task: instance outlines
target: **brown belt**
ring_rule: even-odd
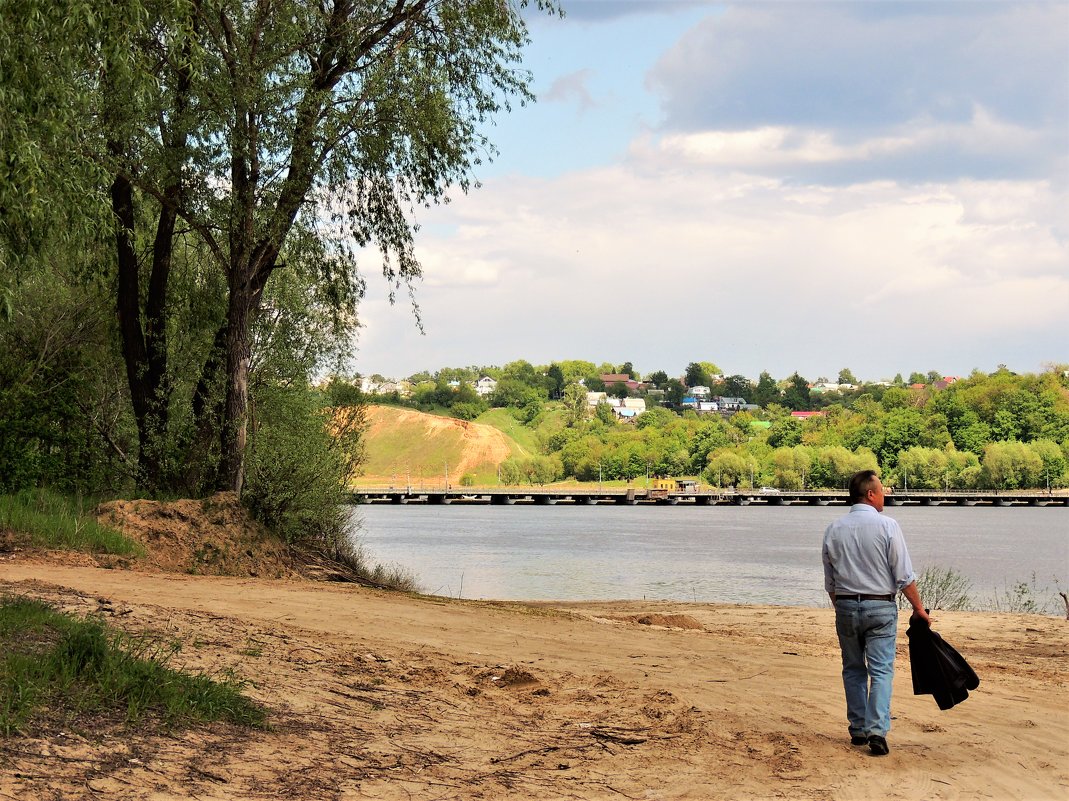
[[[845,595],[836,593],[835,597],[837,602],[838,600],[861,601],[884,601],[893,602],[896,596],[894,594],[884,595],[855,594]]]

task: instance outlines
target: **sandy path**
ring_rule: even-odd
[[[831,610],[635,602],[518,605],[415,598],[332,584],[166,575],[11,561],[0,564],[0,590],[36,593],[79,611],[104,610],[125,628],[168,631],[188,642],[179,657],[191,666],[234,669],[256,683],[252,693],[273,708],[273,730],[248,733],[221,726],[172,738],[128,738],[119,745],[119,761],[71,762],[64,759],[103,759],[103,746],[84,740],[21,741],[0,751],[0,797],[31,798],[105,797],[147,799],[183,798],[642,799],[793,798],[814,799],[1069,798],[1069,623],[1054,618],[964,613],[938,613],[935,627],[967,656],[983,682],[972,698],[949,712],[940,712],[930,697],[912,697],[904,641],[901,636],[890,756],[877,759],[847,742]],[[674,616],[675,629],[643,625],[625,618],[650,613]]]

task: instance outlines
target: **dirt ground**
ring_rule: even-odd
[[[489,425],[424,413],[409,409],[371,405],[368,409],[368,429],[364,438],[372,455],[365,466],[365,472],[356,481],[362,485],[388,484],[398,481],[397,466],[405,464],[406,458],[394,457],[389,460],[389,468],[374,458],[376,440],[393,431],[405,429],[418,432],[417,442],[429,442],[443,434],[454,434],[459,438],[458,455],[451,458],[449,468],[452,475],[458,478],[465,473],[489,468],[492,474],[494,465],[505,461],[512,453],[508,438],[499,430]],[[421,464],[425,460],[418,457],[412,460],[412,464]]]
[[[216,673],[230,669],[249,682],[248,693],[269,708],[269,730],[243,730],[223,723],[163,735],[127,730],[41,732],[37,736],[0,739],[0,799],[294,799],[458,799],[1064,799],[1069,798],[1069,622],[1054,617],[936,612],[935,628],[965,655],[982,679],[979,689],[953,710],[940,711],[931,696],[912,696],[903,618],[888,757],[875,757],[848,742],[832,610],[626,601],[593,603],[491,603],[405,595],[340,583],[297,578],[284,558],[277,565],[281,578],[255,564],[234,562],[242,576],[162,572],[159,555],[125,564],[29,551],[0,552],[0,593],[36,596],[78,614],[98,614],[129,632],[151,632],[183,643],[173,665]],[[141,539],[150,543],[160,520],[175,520],[173,508],[140,507]],[[173,530],[170,542],[214,512],[203,504]],[[223,553],[237,550],[224,539],[215,545]]]
[[[1069,697],[1066,692],[1069,623],[1046,617],[957,613],[937,614],[937,629],[965,653],[983,681],[978,691],[955,709],[941,713],[930,696],[911,696],[904,642],[899,661],[890,756],[876,759],[847,741],[830,610],[637,603],[517,605],[410,597],[346,585],[300,581],[159,574],[18,560],[0,564],[0,591],[42,597],[70,611],[102,614],[125,630],[163,633],[184,643],[176,664],[212,672],[230,668],[251,682],[249,693],[271,709],[270,731],[247,731],[221,724],[165,736],[53,731],[43,738],[0,740],[0,797],[23,799],[115,798],[120,799],[708,799],[735,798],[866,799],[1069,798]]]

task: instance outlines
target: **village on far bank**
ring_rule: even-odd
[[[756,382],[741,375],[729,375],[710,362],[691,362],[679,378],[659,371],[640,376],[630,363],[596,365],[586,361],[563,361],[540,367],[519,360],[498,368],[446,368],[395,382],[379,375],[330,380],[326,389],[330,404],[365,403],[379,407],[395,406],[492,426],[521,441],[520,452],[494,468],[473,468],[471,480],[525,481],[538,484],[559,480],[626,480],[639,476],[696,478],[717,486],[769,486],[787,490],[841,486],[856,469],[879,469],[886,486],[948,490],[1058,489],[1069,486],[1069,365],[1051,363],[1040,373],[1016,373],[1001,365],[989,373],[974,369],[967,377],[916,372],[889,380],[861,381],[846,367],[835,377],[809,381],[796,372],[780,381],[763,371]],[[437,461],[432,448],[411,430],[403,440],[411,450],[399,451],[396,437],[382,454],[370,447],[385,474]]]
[[[619,422],[632,422],[650,408],[657,407],[680,413],[690,411],[700,415],[718,415],[727,419],[739,411],[757,412],[764,404],[750,402],[756,385],[743,377],[690,370],[678,378],[662,378],[658,381],[637,379],[635,371],[598,373],[595,378],[579,377],[573,382],[585,392],[586,406],[593,410],[604,403]],[[810,383],[796,375],[777,383],[772,401],[781,403],[786,390],[804,383],[807,406],[819,406],[819,398],[838,399],[866,388],[884,389],[899,385],[915,391],[944,389],[960,379],[956,376],[942,376],[935,372],[911,374],[911,383],[905,383],[899,375],[898,381],[858,382],[849,370],[842,370],[839,382],[822,378]],[[439,387],[442,381],[454,394],[472,390],[476,397],[487,403],[493,403],[500,380],[486,373],[473,380],[465,381],[458,379],[393,380],[379,375],[359,377],[359,390],[370,400],[395,398],[399,400],[413,399],[419,387]],[[826,414],[823,410],[812,408],[791,408],[789,416],[801,420]],[[734,389],[738,395],[715,394],[716,389]],[[688,384],[688,378],[695,375],[709,382]],[[563,391],[557,391],[558,398],[563,398]],[[767,373],[762,373],[762,381],[766,381]],[[754,421],[759,425],[765,425],[765,421]],[[554,394],[550,388],[549,399]]]

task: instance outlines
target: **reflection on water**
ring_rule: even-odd
[[[825,526],[847,510],[843,507],[750,507],[484,506],[365,505],[358,508],[363,543],[375,561],[400,564],[413,570],[426,592],[464,598],[590,600],[645,598],[728,603],[763,603],[812,606],[826,604],[819,550]],[[974,600],[981,604],[1017,582],[1035,579],[1038,587],[1069,586],[1069,516],[1064,508],[895,507],[886,511],[901,522],[917,572],[928,566],[950,567],[972,580]]]

